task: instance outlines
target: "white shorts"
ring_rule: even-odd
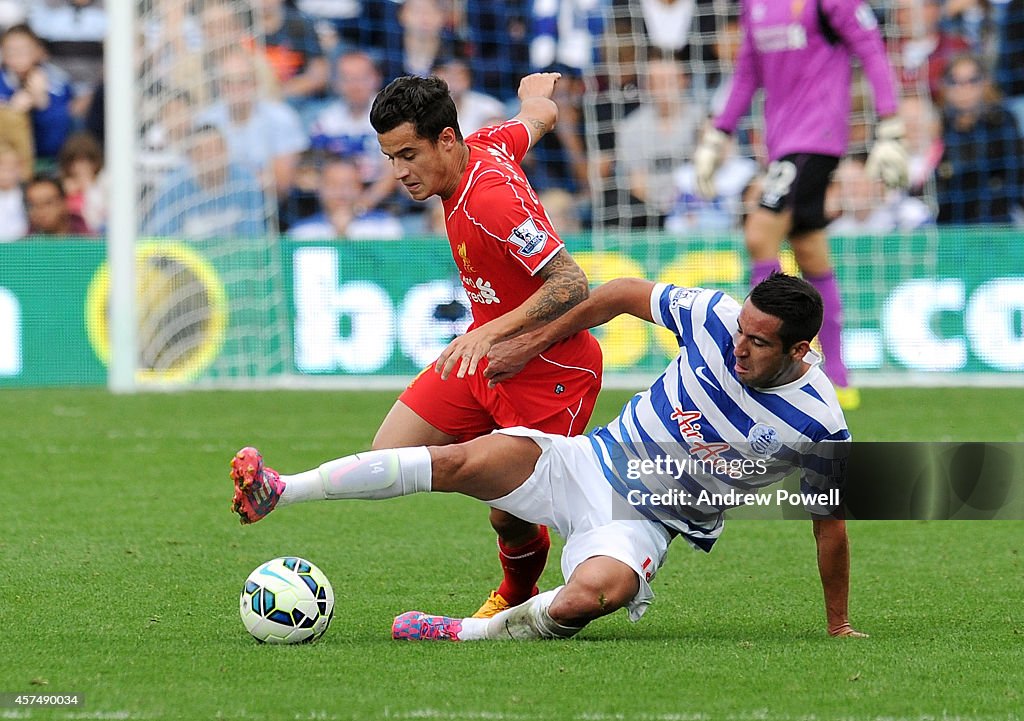
[[[520,427],[494,431],[507,435],[531,438],[543,451],[532,474],[520,487],[503,497],[489,501],[489,505],[528,521],[550,526],[567,540],[561,558],[562,572],[566,582],[579,564],[594,556],[607,556],[626,564],[638,574],[640,590],[627,606],[630,620],[635,622],[643,615],[654,596],[649,583],[663,563],[672,536],[662,525],[640,517],[634,520],[617,519],[613,514],[613,507],[621,509],[623,504],[613,504],[614,490],[607,484],[587,436],[565,437]]]

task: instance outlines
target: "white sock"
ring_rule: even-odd
[[[281,475],[286,486],[277,505],[286,505],[310,500],[359,499],[375,500],[431,491],[431,460],[427,447],[416,447],[364,452],[326,462],[317,468],[290,476]]]
[[[563,626],[552,619],[547,611],[561,587],[537,595],[519,605],[501,612],[488,619],[467,618],[462,620],[462,628],[459,634],[459,639],[464,641],[477,640],[519,640],[569,638],[577,634],[582,627]]]

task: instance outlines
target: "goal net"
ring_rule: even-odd
[[[135,187],[111,197],[113,214],[121,203],[134,203],[135,235],[120,241],[134,245],[136,285],[136,383],[141,387],[170,384],[219,385],[265,379],[288,369],[289,339],[278,237],[278,187],[264,137],[266,108],[280,104],[261,58],[262,36],[258,15],[246,0],[141,0],[107,5],[110,12],[131,13],[136,40],[133,98],[117,98],[114,105],[130,104],[134,112],[135,137],[108,141],[132,145]],[[101,274],[94,302],[103,304],[105,276]]]
[[[719,196],[709,201],[698,194],[691,158],[704,126],[726,103],[741,42],[740,3],[734,0],[658,2],[612,0],[603,8],[603,24],[590,62],[581,67],[586,89],[580,100],[588,158],[592,230],[595,245],[644,247],[650,268],[666,257],[665,245],[684,251],[686,261],[674,270],[680,277],[743,294],[747,287],[748,262],[743,249],[742,232],[745,216],[755,207],[766,182],[762,93],[758,92],[734,134],[731,154],[716,177]],[[835,219],[829,229],[834,263],[844,299],[846,325],[844,349],[850,369],[885,370],[884,331],[878,314],[887,293],[904,281],[934,275],[939,249],[933,171],[938,161],[939,121],[930,92],[928,63],[911,65],[906,50],[928,27],[929,0],[900,0],[873,8],[896,76],[901,115],[907,124],[913,186],[910,193],[889,192],[866,175],[865,164],[876,122],[871,88],[856,62],[852,87],[849,148],[834,175],[827,197],[826,213]],[[783,269],[798,272],[791,253],[783,251]]]
[[[431,260],[413,262],[390,250],[363,252],[358,244],[301,249],[278,232],[287,191],[265,159],[259,133],[250,135],[238,117],[285,104],[265,62],[265,35],[257,8],[273,0],[141,0],[132,3],[139,50],[134,97],[136,187],[111,201],[135,203],[139,331],[137,359],[140,383],[260,383],[310,372],[338,378],[365,373],[406,377],[465,320],[458,282],[442,244]],[[556,224],[594,283],[628,274],[746,293],[749,272],[741,234],[744,216],[756,204],[766,165],[760,96],[739,125],[731,155],[718,177],[719,197],[709,201],[698,197],[691,160],[703,126],[724,105],[740,41],[739,3],[726,0],[407,0],[297,0],[279,3],[311,20],[332,72],[326,95],[299,109],[303,132],[308,135],[319,110],[335,99],[338,60],[349,49],[365,50],[379,64],[383,83],[400,73],[435,71],[454,57],[469,67],[469,87],[514,111],[518,78],[532,70],[559,69],[560,126],[532,151],[525,169]],[[850,369],[899,370],[884,345],[887,294],[902,282],[934,275],[941,253],[934,221],[936,206],[933,178],[938,125],[928,67],[914,64],[909,49],[928,22],[929,0],[898,0],[875,8],[898,76],[902,112],[907,121],[914,187],[909,195],[888,193],[863,172],[876,121],[871,91],[861,72],[854,71],[849,157],[840,164],[828,195],[834,260],[845,304]],[[651,373],[664,362],[657,354],[638,360],[633,329],[602,331],[608,371]],[[412,204],[397,198],[383,206],[399,218],[407,237],[443,232]],[[436,303],[414,323],[411,299],[428,286]],[[353,338],[378,344],[402,331],[371,354],[352,347]],[[795,271],[791,254],[784,255],[783,266]],[[410,337],[418,339],[415,352],[405,349]],[[317,333],[332,335],[317,346]]]

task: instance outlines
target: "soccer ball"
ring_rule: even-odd
[[[297,557],[280,557],[260,565],[247,578],[240,597],[240,615],[245,627],[257,641],[276,644],[291,644],[314,641],[325,633],[333,615],[334,593],[329,581],[320,569],[308,561]]]

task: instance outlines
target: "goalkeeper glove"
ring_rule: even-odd
[[[730,136],[714,127],[709,127],[704,133],[694,153],[693,160],[698,192],[700,196],[707,200],[711,200],[718,196],[713,177],[723,161],[726,148]]]
[[[907,151],[903,143],[905,128],[903,120],[898,117],[889,117],[878,122],[875,133],[875,142],[869,154],[866,164],[866,170],[870,177],[882,180],[888,188],[906,188],[909,184],[909,172]]]

